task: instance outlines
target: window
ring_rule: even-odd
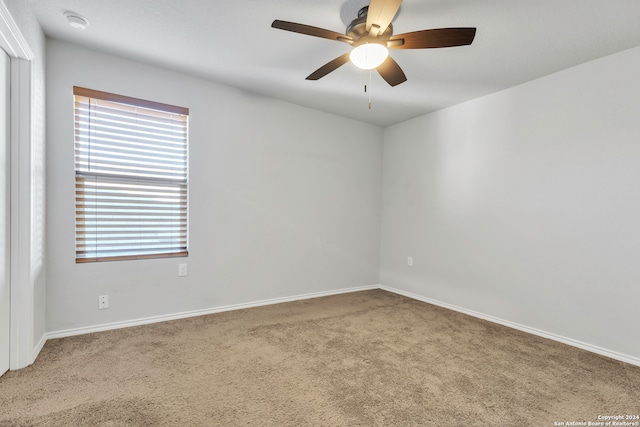
[[[76,262],[88,262],[182,256],[188,255],[188,109],[78,87],[74,87],[75,113],[75,181]]]

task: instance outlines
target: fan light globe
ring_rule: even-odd
[[[362,69],[368,70],[376,68],[384,62],[388,56],[388,50],[384,45],[376,43],[366,43],[354,48],[350,54],[350,59],[353,64]]]

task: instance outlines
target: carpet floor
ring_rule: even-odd
[[[373,290],[254,308],[48,341],[34,365],[0,376],[0,426],[454,426],[552,426],[601,421],[597,417],[624,415],[637,416],[640,412],[640,368],[522,332],[380,290]]]

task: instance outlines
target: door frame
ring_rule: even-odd
[[[10,270],[10,370],[19,369],[32,364],[38,354],[34,342],[34,301],[35,295],[31,262],[32,187],[31,178],[32,161],[31,152],[33,131],[32,110],[32,97],[34,84],[33,61],[35,56],[4,2],[0,1],[0,45],[10,57],[11,63],[10,86],[11,90],[10,113],[10,158],[11,166],[10,177]]]
[[[0,171],[0,236],[0,251],[2,255],[0,261],[0,307],[0,377],[10,368],[10,306],[10,257],[11,234],[10,225],[10,175],[11,171],[10,144],[10,89],[11,59],[4,50],[0,48],[0,124],[0,155],[2,167]]]

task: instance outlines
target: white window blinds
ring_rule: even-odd
[[[102,261],[177,256],[186,256],[188,248],[188,109],[76,87],[74,87],[75,111],[76,254],[76,262]]]

